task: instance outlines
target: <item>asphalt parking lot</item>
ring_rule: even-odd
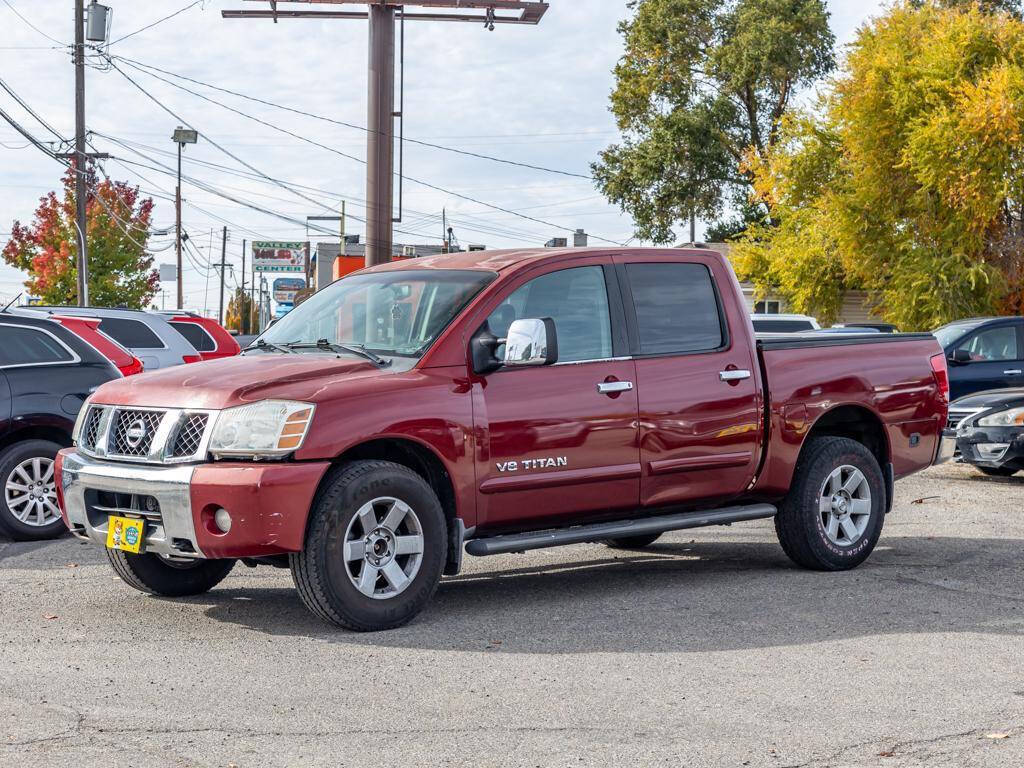
[[[1020,766],[1024,759],[1024,478],[989,479],[963,466],[947,465],[901,482],[879,548],[863,568],[842,574],[809,573],[790,567],[766,522],[671,534],[645,552],[619,553],[594,544],[518,556],[472,559],[462,576],[443,582],[431,608],[407,628],[368,636],[326,627],[302,608],[286,571],[238,567],[218,589],[198,599],[160,600],[133,592],[114,576],[100,550],[68,538],[40,545],[0,542],[0,766],[380,766],[395,765],[538,766],[643,765],[702,766]]]

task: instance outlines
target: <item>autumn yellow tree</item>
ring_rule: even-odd
[[[814,313],[827,321],[835,318],[842,289],[864,288],[877,312],[906,329],[925,329],[968,315],[1020,310],[1024,297],[1024,22],[1006,11],[986,11],[973,4],[949,8],[934,2],[898,4],[860,30],[839,75],[823,95],[815,114],[787,114],[779,141],[769,153],[748,156],[758,199],[768,205],[774,226],[754,226],[735,247],[734,260],[741,278],[752,280],[760,292],[774,291],[785,297],[796,311]]]

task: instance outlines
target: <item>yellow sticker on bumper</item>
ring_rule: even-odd
[[[142,544],[145,522],[144,520],[125,518],[111,515],[108,520],[108,532],[106,542],[106,546],[111,549],[117,549],[136,554],[140,553]]]

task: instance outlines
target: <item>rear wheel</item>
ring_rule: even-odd
[[[342,467],[326,483],[313,504],[303,551],[289,555],[292,574],[301,599],[314,614],[345,628],[360,631],[376,631],[397,627],[411,620],[426,606],[438,586],[447,555],[446,518],[435,492],[423,478],[403,465],[382,461],[360,461]]]
[[[1010,477],[1016,474],[1020,470],[1010,467],[998,467],[998,468],[978,466],[977,469],[986,475],[994,477]]]
[[[853,568],[865,561],[876,545],[882,530],[885,506],[885,483],[876,458],[865,446],[853,440],[839,437],[821,437],[810,440],[803,449],[795,471],[790,492],[779,508],[774,522],[780,543],[789,558],[802,567],[819,570],[843,570]]]
[[[59,444],[45,440],[28,440],[10,445],[0,453],[0,480],[3,484],[3,490],[0,496],[0,532],[16,540],[26,541],[50,539],[61,535],[67,530],[57,505],[54,466],[56,455],[61,448]]]
[[[617,549],[641,549],[650,545],[660,538],[662,533],[655,533],[635,536],[610,539],[605,542],[609,547]]]
[[[232,570],[236,560],[226,559],[209,560],[197,559],[174,559],[151,553],[134,554],[107,548],[107,556],[114,570],[123,581],[137,590],[151,594],[169,597],[182,597],[203,594],[219,584]]]

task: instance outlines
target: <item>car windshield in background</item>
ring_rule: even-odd
[[[932,332],[939,342],[940,346],[944,349],[957,340],[975,328],[981,325],[982,321],[977,322],[955,323],[941,327]]]
[[[490,272],[462,270],[399,270],[354,275],[342,279],[314,295],[287,314],[259,338],[267,344],[286,345],[296,343],[314,344],[322,340],[332,344],[361,347],[385,356],[420,357],[453,319],[496,275]]]

